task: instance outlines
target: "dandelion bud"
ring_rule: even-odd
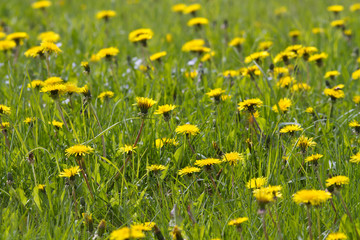
[[[102,219],[99,224],[97,228],[97,234],[100,238],[105,232],[106,228],[106,221],[103,219]]]
[[[81,66],[84,68],[84,72],[87,74],[91,73],[90,72],[90,66],[88,62],[81,62]]]
[[[155,237],[157,238],[155,239],[161,240],[165,240],[165,239],[160,230],[157,226],[158,225],[154,225],[153,229]]]
[[[183,237],[182,237],[180,229],[176,226],[174,226],[174,228],[172,232],[173,236],[173,239],[178,240],[183,240]]]
[[[28,156],[28,160],[30,164],[33,164],[35,160],[34,158],[34,154],[31,152]]]
[[[13,183],[13,176],[11,172],[8,172],[7,175],[7,183],[8,185],[12,185]]]
[[[93,230],[93,223],[92,214],[83,213],[84,221],[85,224],[89,232],[92,232]]]

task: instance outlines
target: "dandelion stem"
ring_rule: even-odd
[[[196,155],[196,153],[192,146],[190,140],[190,136],[189,138],[187,134],[186,137],[186,138],[189,146],[193,154]]]
[[[102,128],[101,124],[97,115],[96,111],[91,102],[90,103],[90,107],[93,113],[99,127],[101,132],[103,131]],[[103,157],[106,158],[106,148],[104,135],[102,133],[101,137],[103,148]]]
[[[88,179],[85,172],[83,167],[80,161],[80,159],[77,159],[77,162],[81,170],[82,175],[86,183],[91,195],[92,199],[94,199],[94,197],[92,191],[90,187],[90,185],[88,181]]]
[[[310,211],[310,206],[308,203],[307,208],[307,212],[308,224],[308,228],[310,240],[313,240],[312,225]]]
[[[63,122],[67,130],[70,131],[67,124],[65,119],[60,105],[59,100],[55,100],[56,107],[57,107]]]
[[[266,240],[270,240],[269,239],[267,232],[266,226],[265,215],[266,211],[260,210],[261,211],[260,216],[261,214],[262,223],[264,235]]]
[[[37,186],[36,173],[35,175],[34,163],[31,164],[34,177],[35,186]]]
[[[10,148],[10,143],[8,139],[6,130],[4,128],[3,123],[0,115],[0,126],[2,130],[2,132],[4,136],[6,145],[9,150]]]
[[[75,213],[75,218],[77,219],[78,214],[77,205],[76,194],[75,190],[75,186],[73,182],[71,180],[72,189],[72,193],[74,201]]]
[[[50,57],[47,53],[45,56],[45,63],[47,70],[48,78],[51,77],[50,67],[50,63],[49,59]]]

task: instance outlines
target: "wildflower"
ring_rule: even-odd
[[[134,150],[138,147],[132,147],[134,146],[130,145],[125,144],[124,146],[119,148],[119,152],[121,153],[132,154],[134,152],[136,151]]]
[[[319,34],[324,33],[324,29],[322,28],[313,28],[312,31],[313,34]]]
[[[317,66],[321,67],[323,63],[323,60],[327,58],[329,56],[325,53],[321,53],[319,54],[315,54],[309,57],[308,61],[311,62],[315,61],[317,65]]]
[[[45,1],[39,1],[32,3],[31,7],[34,9],[40,9],[44,10],[44,9],[49,7],[53,4],[49,1],[43,0]]]
[[[289,65],[289,60],[296,57],[297,55],[297,54],[291,51],[283,51],[276,55],[274,59],[274,63],[278,63],[278,62],[282,61],[287,65]]]
[[[101,92],[98,96],[98,97],[101,101],[102,102],[106,101],[112,98],[113,98],[114,94],[114,92],[110,91],[103,91],[105,92]]]
[[[195,136],[196,135],[200,132],[200,129],[195,125],[187,124],[183,124],[185,125],[181,125],[176,128],[175,131],[178,134],[183,134],[187,136],[191,135]]]
[[[43,56],[43,48],[40,46],[34,46],[36,47],[32,47],[25,52],[24,54],[26,57],[30,57],[35,58],[38,56]]]
[[[288,35],[290,36],[288,37],[290,37],[294,40],[298,39],[296,38],[299,37],[301,34],[302,33],[298,30],[292,30],[294,31],[290,31]]]
[[[309,147],[313,147],[316,146],[316,142],[313,141],[313,138],[309,138],[304,136],[303,134],[302,136],[300,136],[297,142],[296,146],[300,148],[304,153]]]
[[[328,199],[332,198],[331,193],[323,191],[324,190],[300,190],[293,195],[293,201],[298,204],[305,204],[314,205],[316,206],[327,201]]]
[[[282,16],[283,15],[288,12],[287,8],[284,6],[277,8],[274,10],[274,14],[278,17]]]
[[[345,27],[345,20],[343,19],[339,19],[341,20],[335,20],[330,23],[331,26],[334,27],[344,29]]]
[[[356,80],[360,78],[360,69],[356,70],[356,71],[352,73],[352,79]]]
[[[305,112],[307,113],[314,114],[315,112],[313,107],[309,107],[307,108],[306,108]]]
[[[218,103],[220,102],[220,98],[223,92],[224,94],[225,90],[223,90],[220,88],[215,88],[217,89],[209,90],[211,91],[205,94],[208,95],[210,97],[214,98],[215,102]]]
[[[289,69],[284,67],[275,67],[272,71],[273,73],[275,78],[279,77],[280,78],[285,77],[283,76],[288,76],[289,74]]]
[[[2,122],[0,126],[0,129],[5,129],[10,127],[10,123],[8,122]]]
[[[234,77],[239,75],[240,74],[239,71],[233,70],[227,70],[223,72],[223,76],[226,77]]]
[[[187,7],[186,4],[179,3],[181,4],[177,4],[172,6],[172,11],[174,12],[179,12],[177,13],[182,12],[183,12],[183,10]]]
[[[266,204],[267,204],[274,201],[275,200],[273,196],[267,189],[263,188],[261,188],[253,190],[253,195],[256,199],[259,205],[260,209],[260,211],[263,211],[265,208]]]
[[[178,175],[182,176],[184,175],[188,175],[196,172],[200,172],[201,170],[200,168],[188,166],[184,168],[179,170],[178,173]]]
[[[139,109],[140,107],[141,114],[145,115],[147,114],[149,109],[155,104],[157,103],[157,102],[150,98],[142,97],[136,97],[136,103],[132,105],[136,105]]]
[[[289,133],[293,134],[294,132],[301,131],[304,129],[299,125],[288,125],[284,127],[280,130],[280,133]]]
[[[209,22],[207,18],[199,17],[195,17],[197,18],[193,18],[188,21],[187,25],[190,26],[195,26],[200,27],[202,25],[208,25]]]
[[[230,226],[237,226],[244,222],[248,221],[248,218],[246,217],[240,217],[242,218],[237,218],[232,220],[227,224]]]
[[[45,191],[45,185],[41,184],[38,184],[36,187],[39,189],[37,190],[44,191]]]
[[[110,240],[125,240],[130,239],[145,238],[145,234],[140,230],[127,227],[123,227],[110,233]]]
[[[155,144],[156,148],[161,148],[165,145],[170,145],[177,146],[178,144],[174,138],[163,138],[161,139],[157,139],[155,140]]]
[[[193,79],[196,77],[197,77],[198,74],[196,70],[189,72],[185,72],[185,76],[188,77],[189,77]]]
[[[79,157],[84,156],[93,152],[95,150],[89,146],[84,145],[80,144],[79,144],[72,146],[68,148],[65,150],[67,158],[73,155],[76,157]]]
[[[199,4],[192,4],[190,5],[185,7],[183,11],[183,14],[196,14],[194,13],[201,9],[201,5]]]
[[[133,224],[131,225],[131,229],[135,229],[141,231],[151,231],[156,225],[156,223],[154,222],[146,222],[144,223],[139,223]]]
[[[229,153],[225,153],[222,158],[223,161],[227,162],[231,165],[237,165],[238,162],[244,162],[245,159],[243,155],[237,152],[231,152]]]
[[[253,178],[249,181],[246,183],[246,187],[249,189],[255,189],[263,187],[267,182],[267,178],[261,177],[257,178]]]
[[[269,185],[269,186],[262,189],[265,191],[266,191],[273,196],[274,200],[278,198],[281,198],[282,196],[283,195],[279,192],[282,190],[282,186],[280,185],[273,186]]]
[[[130,31],[129,37],[129,41],[134,43],[141,42],[144,47],[148,46],[147,45],[147,40],[153,39],[152,38],[154,34],[152,30],[151,29],[147,29],[141,28],[143,29],[138,29],[131,32]]]
[[[251,54],[245,58],[245,63],[249,63],[253,61],[258,62],[263,59],[269,56],[270,56],[269,52],[265,51],[260,51],[262,52],[256,52]]]
[[[105,10],[97,12],[96,17],[98,19],[105,19],[103,20],[107,21],[111,18],[115,16],[116,16],[116,12],[112,10]]]
[[[154,54],[150,56],[150,60],[153,61],[157,60],[160,61],[162,57],[166,56],[167,54],[167,52],[165,51],[161,51],[163,52],[159,52]]]
[[[119,50],[118,49],[114,47],[109,47],[111,48],[104,48],[100,50],[97,54],[97,55],[100,59],[105,58],[108,60],[112,59],[110,58],[116,56],[119,52]]]
[[[40,92],[50,93],[50,96],[55,99],[56,98],[58,98],[61,93],[65,92],[66,88],[65,85],[61,84],[55,84],[53,85],[45,85],[45,86],[41,88]]]
[[[261,72],[259,68],[255,65],[253,66],[251,66],[247,68],[242,68],[238,71],[244,76],[251,77],[253,80],[255,76],[257,76],[261,75]]]
[[[336,176],[331,178],[330,178],[326,180],[326,187],[328,187],[334,185],[338,187],[342,185],[349,184],[349,178],[345,176]]]
[[[93,62],[97,62],[101,60],[100,56],[97,55],[99,54],[92,54],[90,58],[90,61]]]
[[[263,104],[263,103],[260,99],[256,98],[254,99],[248,99],[243,101],[238,104],[239,105],[238,110],[243,111],[241,110],[245,110],[251,113],[255,112],[256,108],[260,108]]]
[[[60,37],[60,35],[54,32],[50,31],[41,33],[37,36],[38,40],[39,40],[43,42],[51,42],[55,43],[55,42],[59,41]]]
[[[306,83],[297,83],[299,84],[294,84],[291,89],[292,92],[294,92],[302,90],[306,91],[310,90],[311,87]]]
[[[221,163],[221,160],[213,158],[206,158],[208,159],[199,160],[195,161],[195,165],[199,167],[209,166],[219,164]]]
[[[79,91],[78,92],[83,94],[85,98],[90,99],[91,99],[91,93],[88,87],[88,85],[84,85],[83,87],[79,88]]]
[[[59,77],[51,77],[47,79],[44,82],[44,86],[54,85],[58,84],[62,84],[63,82],[63,80]]]
[[[69,169],[64,169],[63,172],[60,172],[59,177],[64,177],[68,178],[72,181],[76,178],[74,177],[80,173],[80,169],[79,166],[74,166],[76,167],[67,168]]]
[[[230,95],[221,95],[221,101],[225,101],[231,99],[232,96]]]
[[[85,61],[81,62],[81,65],[84,69],[85,73],[89,74],[90,72],[90,67],[89,62]]]
[[[234,38],[229,42],[228,46],[231,47],[238,47],[242,45],[245,41],[245,38],[240,37],[236,37]]]
[[[344,233],[338,232],[334,233],[330,233],[327,237],[326,240],[338,240],[347,239],[347,237]]]
[[[59,122],[59,121],[54,120],[51,122],[47,122],[52,125],[58,129],[62,128],[64,123],[63,122]]]
[[[289,76],[284,76],[286,77],[281,77],[277,83],[276,85],[279,87],[284,88],[286,88],[290,86],[291,84],[296,83],[296,81],[293,77]]]
[[[360,152],[358,152],[358,153],[350,157],[350,162],[355,163],[360,163]]]
[[[168,33],[168,35],[167,33],[165,37],[166,41],[166,42],[171,43],[173,41],[173,37],[172,34]]]
[[[157,172],[165,170],[167,168],[163,165],[151,165],[147,167],[147,170],[150,172]]]
[[[329,78],[334,79],[335,77],[340,75],[340,72],[339,72],[335,70],[336,71],[330,71],[326,72],[326,74],[324,76],[325,79]]]
[[[171,117],[170,112],[176,108],[176,106],[171,104],[167,104],[165,105],[159,106],[157,110],[153,113],[158,115],[162,114],[164,118],[165,121],[169,121]]]
[[[338,85],[332,88],[327,88],[324,90],[324,94],[327,96],[332,97],[330,98],[334,101],[337,99],[344,98],[345,96],[345,95],[342,89],[344,86],[345,85],[341,84],[339,85]]]
[[[55,54],[62,52],[62,51],[57,45],[52,42],[49,42],[45,41],[41,43],[42,52],[45,53],[51,54],[53,53],[57,53]]]
[[[330,12],[332,12],[336,14],[344,10],[344,7],[341,5],[333,5],[331,6],[330,6],[326,9]]]
[[[360,102],[360,96],[358,95],[357,95],[352,98],[354,99],[352,99],[355,104],[359,104]]]
[[[29,117],[25,118],[25,120],[23,122],[30,125],[30,124],[36,120],[36,118],[34,117]]]
[[[64,92],[68,93],[70,96],[74,93],[78,93],[79,91],[79,89],[76,84],[68,82],[69,83],[64,84],[65,88]]]
[[[291,100],[287,98],[284,98],[279,100],[278,104],[279,105],[274,105],[272,108],[273,111],[277,113],[279,112],[278,106],[279,106],[280,110],[282,113],[286,113],[289,109],[292,104]]]
[[[349,127],[356,128],[360,127],[360,123],[358,121],[354,120],[349,123]]]
[[[321,158],[324,156],[321,154],[313,154],[313,155],[306,157],[305,160],[306,164],[308,162],[316,162]]]
[[[271,41],[262,41],[264,42],[260,42],[259,45],[259,49],[263,51],[265,51],[269,49],[273,44],[273,42]]]
[[[16,47],[16,42],[12,40],[1,40],[0,43],[0,51],[7,51],[12,49]]]
[[[310,46],[308,47],[303,47],[298,50],[297,53],[301,58],[301,55],[306,62],[309,58],[311,54],[318,52],[318,49],[315,47]]]
[[[11,111],[11,108],[4,105],[0,104],[0,115],[6,114],[4,115],[10,115]]]
[[[350,11],[355,12],[355,11],[359,11],[360,9],[360,3],[354,3],[356,4],[352,4],[350,7]]]
[[[29,37],[29,35],[25,32],[14,32],[16,33],[12,33],[8,35],[7,34],[6,40],[11,40],[15,41],[15,42],[17,46],[21,44],[22,42],[22,40],[30,38]]]

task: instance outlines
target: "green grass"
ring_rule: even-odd
[[[246,184],[252,178],[263,176],[268,178],[268,185],[282,185],[282,198],[267,206],[273,215],[266,214],[266,223],[269,239],[280,239],[276,224],[280,229],[284,239],[308,239],[306,208],[292,202],[292,195],[302,189],[324,189],[326,179],[337,174],[350,177],[350,184],[342,188],[341,193],[360,233],[359,165],[348,162],[350,157],[358,152],[359,138],[347,124],[353,120],[359,120],[359,108],[351,99],[359,93],[358,80],[352,80],[351,75],[359,66],[352,54],[360,40],[357,30],[360,20],[357,12],[349,12],[349,6],[355,2],[348,0],[340,2],[346,8],[337,18],[348,18],[345,28],[353,30],[353,37],[349,42],[338,29],[332,28],[329,23],[336,18],[326,8],[339,1],[288,1],[282,0],[262,1],[198,0],[202,7],[198,15],[209,19],[210,24],[198,32],[185,25],[191,16],[170,12],[174,1],[118,1],[86,1],[54,0],[52,6],[44,12],[32,9],[30,1],[14,0],[0,3],[0,15],[8,32],[25,31],[31,36],[20,48],[20,55],[15,63],[13,52],[0,52],[0,103],[11,107],[11,114],[1,116],[1,121],[10,123],[7,133],[10,144],[8,149],[2,133],[0,143],[0,239],[93,239],[100,220],[106,219],[106,232],[100,239],[107,239],[112,231],[136,222],[154,221],[167,239],[171,239],[170,230],[177,225],[185,239],[241,239],[238,231],[227,223],[234,218],[248,217],[249,221],[242,224],[243,239],[265,239],[256,201]],[[295,92],[277,87],[275,78],[268,82],[264,76],[255,78],[262,95],[249,77],[234,77],[232,86],[229,79],[222,76],[223,71],[245,67],[244,58],[257,50],[260,41],[269,40],[274,42],[269,55],[260,65],[266,75],[270,77],[269,66],[276,54],[293,44],[287,33],[295,28],[302,32],[296,44],[315,47],[329,55],[321,68],[298,57],[290,62],[300,70],[291,74],[299,82],[308,82],[312,90]],[[31,47],[40,44],[37,35],[45,30],[59,33],[62,53],[50,59],[50,68],[53,75],[82,86],[88,83],[93,97],[91,101],[97,113],[102,127],[101,131],[89,107],[83,108],[83,95],[73,94],[70,105],[65,94],[60,101],[70,131],[56,129],[47,122],[61,119],[54,102],[48,95],[26,87],[34,79],[48,79],[45,61],[26,57],[22,54]],[[355,231],[339,199],[334,194],[333,201],[338,218],[329,202],[311,210],[314,237],[324,240],[330,232],[342,231],[351,239],[356,239]],[[77,210],[76,214],[71,187],[64,178],[58,176],[63,169],[76,165],[75,157],[65,157],[65,148],[81,143],[93,147],[95,152],[84,157],[93,199],[81,174],[75,178]],[[177,173],[179,169],[193,164],[198,159],[218,157],[213,142],[224,152],[236,151],[245,155],[245,163],[232,166],[224,163],[190,176],[181,177]],[[202,37],[216,54],[211,61],[203,63],[204,75],[200,81],[185,76],[185,72],[201,69],[197,60],[193,67],[187,63],[197,56],[180,50],[184,42]],[[141,122],[138,109],[133,105],[137,96],[149,97],[159,102],[150,109],[137,148],[117,181],[113,180],[128,157],[118,152],[121,146],[134,144]],[[257,136],[245,113],[237,111],[237,104],[247,98],[260,98],[264,103],[257,120],[266,139]],[[109,61],[90,62],[91,75],[84,74],[80,63],[101,49],[110,46],[117,47],[120,51],[116,58],[114,78]],[[322,93],[325,88],[324,74],[331,70],[337,70],[341,73],[331,85],[344,84],[345,98],[337,100],[330,115],[331,100]],[[128,33],[138,28],[150,28],[155,32],[146,50],[129,42]],[[167,56],[159,63],[142,62],[154,68],[148,74],[134,68],[136,60],[160,51],[167,51]],[[175,127],[187,123],[197,125],[201,132],[190,140],[197,154],[192,153],[184,137],[175,133]],[[317,144],[304,155],[294,145],[300,135],[312,136]],[[217,87],[224,89],[231,99],[216,105],[205,93]],[[152,114],[162,104],[173,104],[177,106],[168,125],[161,116]],[[305,130],[292,136],[279,134],[279,127],[291,122],[298,122]],[[226,35],[230,39],[243,35],[246,39],[240,54],[225,44]],[[286,114],[278,114],[270,109],[281,99],[290,98],[293,104]],[[162,137],[176,138],[179,146],[156,149],[155,140]],[[95,18],[96,11],[111,9],[118,15],[106,23]],[[324,154],[317,167],[303,163],[304,157],[314,153]],[[167,166],[166,170],[157,175],[147,172],[146,167],[152,164],[161,164]],[[97,97],[103,90],[115,92],[114,98],[103,104]],[[94,230],[90,233],[80,214],[85,213],[92,214]],[[275,16],[274,9],[285,5],[289,12],[280,18]],[[32,127],[22,122],[26,117],[37,117]],[[315,27],[323,27],[325,32],[316,36],[310,31]],[[103,159],[101,135],[105,138],[107,159]],[[315,107],[316,116],[305,113],[306,107]],[[36,156],[33,166],[28,160],[30,151]],[[38,191],[36,184],[46,184],[45,191]],[[225,19],[230,24],[225,31],[221,26]],[[172,33],[173,41],[167,43],[165,36]],[[146,239],[155,239],[152,232],[146,234]],[[253,146],[250,150],[246,141],[252,139]],[[9,172],[13,178],[11,185],[7,180]],[[282,156],[289,156],[287,165]],[[214,177],[215,189],[209,176]],[[131,68],[126,58],[131,59]]]

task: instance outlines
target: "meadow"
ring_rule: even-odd
[[[44,1],[13,0],[0,2],[0,239],[108,239],[112,240],[137,239],[203,239],[207,240],[230,239],[360,239],[360,160],[359,71],[360,55],[359,44],[360,2],[352,0],[335,1],[297,0],[242,1],[222,0],[172,1],[160,0],[82,1],[60,0]]]

